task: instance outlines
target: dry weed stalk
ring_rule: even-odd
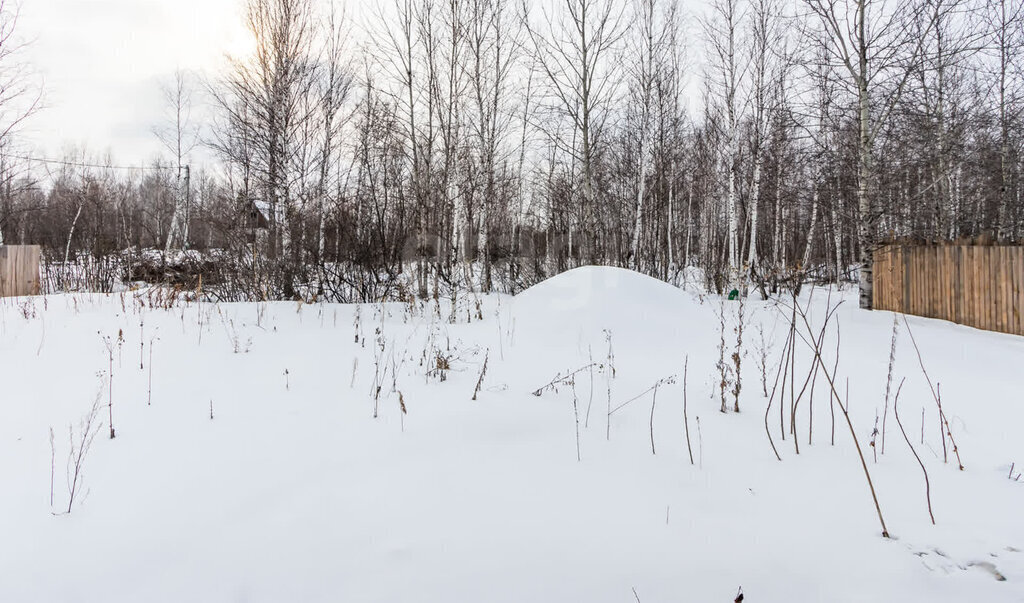
[[[930,495],[930,482],[926,468],[920,457],[914,448],[903,426],[898,413],[898,401],[905,379],[903,379],[898,387],[893,404],[894,415],[907,444],[922,470],[924,475],[926,490],[926,498],[929,516],[933,525],[936,523],[932,509],[932,505]]]

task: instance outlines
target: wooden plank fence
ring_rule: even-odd
[[[925,246],[891,245],[876,250],[874,254],[874,277],[873,300],[874,308],[945,320],[982,329],[1020,335],[1024,333],[1024,246],[971,246],[967,245]]]
[[[34,245],[22,245],[18,246],[0,246],[0,297],[35,295],[40,294],[40,267],[41,247]]]

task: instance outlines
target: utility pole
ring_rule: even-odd
[[[182,230],[183,234],[182,239],[182,249],[186,251],[189,247],[190,204],[190,165],[186,164],[184,167],[184,222]]]

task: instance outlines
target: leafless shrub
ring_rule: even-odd
[[[226,332],[234,354],[249,353],[251,349],[253,340],[250,336],[243,341],[235,324],[234,319],[229,319],[221,313],[221,320]]]
[[[806,310],[799,304],[794,295],[794,309],[806,330],[807,340],[812,347],[815,359],[831,389],[837,405],[842,413],[847,424],[862,466],[882,529],[882,536],[886,538],[890,537],[886,526],[872,479],[850,416],[848,411],[849,405],[849,400],[844,404],[837,390],[834,374],[830,373],[822,357],[821,340],[814,337],[814,331],[806,314]],[[823,331],[832,318],[837,306],[829,308],[824,320]]]
[[[442,382],[446,381],[448,372],[451,370],[451,362],[452,356],[443,352],[440,350],[435,350],[435,355],[433,361],[433,368],[427,373],[437,377]]]

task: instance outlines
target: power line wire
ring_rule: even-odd
[[[121,166],[106,164],[97,164],[82,162],[77,162],[36,157],[7,154],[5,157],[43,164],[95,169],[100,169],[148,171],[175,171],[177,168],[173,166]]]

